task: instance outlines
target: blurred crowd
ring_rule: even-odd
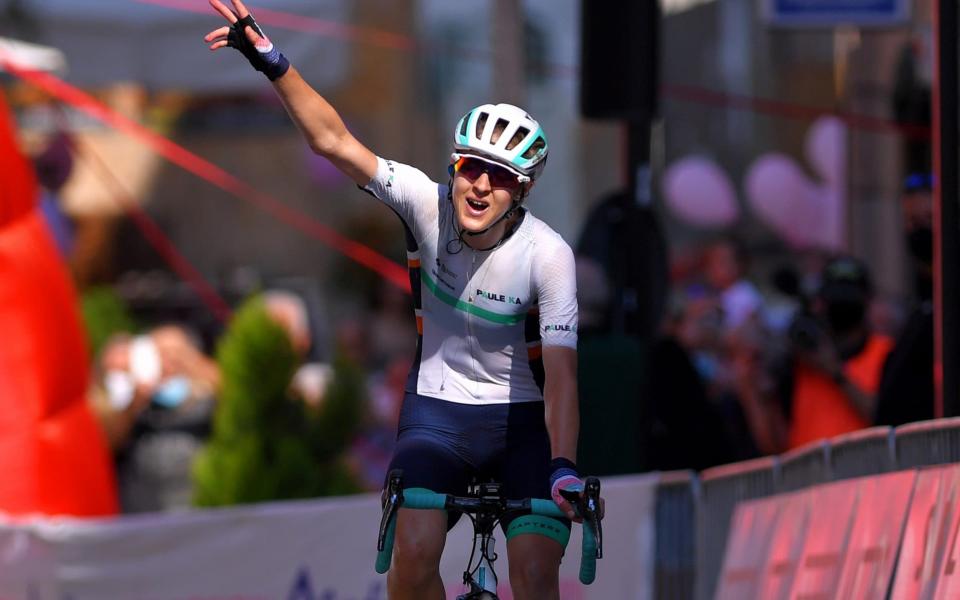
[[[92,371],[90,398],[114,454],[122,509],[127,512],[185,509],[194,503],[195,473],[194,462],[217,426],[217,404],[222,392],[222,371],[215,348],[205,349],[201,336],[186,323],[165,323],[113,334],[97,352]],[[392,450],[399,408],[413,351],[395,350],[388,345],[376,346],[371,330],[379,322],[388,321],[392,316],[382,310],[363,319],[345,319],[336,329],[336,356],[363,371],[366,385],[349,400],[363,406],[361,420],[344,422],[350,440],[341,457],[349,469],[352,491],[379,490]],[[284,331],[296,361],[286,396],[316,414],[321,413],[338,374],[333,362],[314,359],[309,310],[301,297],[287,290],[269,290],[258,295],[270,321]],[[416,338],[414,329],[403,334],[411,347]],[[265,423],[263,433],[272,434]]]
[[[92,355],[88,398],[113,455],[121,511],[131,513],[184,509],[197,504],[197,459],[220,428],[221,437],[252,435],[262,425],[264,435],[275,435],[264,422],[243,424],[247,431],[233,431],[237,421],[218,423],[218,407],[226,396],[225,361],[238,359],[223,356],[222,345],[231,328],[231,322],[212,325],[208,307],[196,302],[186,308],[182,292],[171,276],[156,272],[126,273],[114,282],[85,281],[78,263],[77,241],[86,234],[61,206],[60,192],[72,174],[73,152],[71,137],[63,133],[52,136],[32,159],[41,193],[40,208],[56,246],[77,280]],[[416,332],[410,295],[384,282],[376,282],[365,306],[348,317],[321,323],[322,306],[310,291],[284,281],[275,286],[259,279],[230,294],[230,304],[238,310],[253,296],[271,324],[284,333],[282,346],[251,347],[251,356],[266,368],[285,368],[285,363],[255,354],[266,351],[291,355],[293,363],[284,399],[302,407],[308,418],[331,419],[329,426],[347,441],[337,460],[345,465],[347,483],[338,482],[333,488],[357,492],[379,489],[392,452],[403,389],[415,349]],[[349,379],[353,370],[363,373],[361,389],[343,388],[360,417],[324,415],[339,378]],[[263,390],[250,390],[251,402],[266,403]],[[283,471],[283,464],[267,464],[267,468]],[[292,496],[301,495],[304,488],[291,487]],[[142,300],[147,288],[151,300]]]
[[[788,451],[814,442],[876,425],[894,425],[934,418],[932,278],[932,177],[921,173],[905,178],[901,198],[905,243],[912,260],[913,292],[910,298],[892,299],[878,294],[868,265],[854,256],[813,250],[781,252],[773,258],[747,248],[733,236],[714,236],[677,255],[660,268],[670,273],[659,329],[652,331],[635,330],[626,348],[634,354],[633,365],[644,365],[642,377],[624,376],[623,365],[593,358],[613,339],[625,340],[597,316],[614,312],[611,304],[625,305],[644,281],[631,286],[622,272],[610,272],[595,260],[590,240],[581,239],[578,266],[581,293],[581,380],[583,427],[580,461],[596,472],[631,472],[647,470],[696,469]],[[631,444],[610,445],[611,427],[620,428],[619,438],[632,433]],[[656,237],[659,230],[646,226],[636,230],[637,236]],[[628,421],[624,424],[607,418],[610,413]],[[597,384],[597,379],[609,379],[606,386]]]

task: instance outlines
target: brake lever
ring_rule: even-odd
[[[602,558],[602,532],[600,508],[600,480],[596,477],[587,477],[584,482],[583,497],[579,490],[563,489],[559,490],[560,496],[575,506],[580,516],[589,521],[593,531],[597,549],[596,558]]]
[[[383,513],[380,524],[377,546],[378,553],[384,549],[386,535],[390,524],[403,500],[402,477],[402,470],[396,469],[390,472],[383,499]]]
[[[588,477],[585,481],[584,500],[585,508],[585,516],[590,522],[593,529],[596,541],[596,559],[602,559],[602,527],[601,523],[602,519],[600,503],[600,482],[598,478],[594,477]]]

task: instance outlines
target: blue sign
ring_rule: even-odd
[[[828,27],[845,25],[860,26],[890,26],[905,24],[910,18],[910,0],[765,0],[766,17],[770,24],[788,26],[821,26]]]

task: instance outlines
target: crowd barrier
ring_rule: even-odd
[[[743,503],[736,510],[715,598],[719,600],[801,598],[883,599],[887,597],[917,471],[910,470],[819,485],[807,489]],[[916,596],[897,596],[904,599]]]
[[[908,424],[896,428],[895,433],[897,469],[909,468],[960,462],[960,416],[954,418]]]
[[[695,597],[712,597],[714,582],[719,573],[730,526],[730,518],[736,505],[741,501],[774,494],[778,470],[778,461],[776,457],[768,457],[704,470],[700,477],[700,497],[696,509],[696,528]]]
[[[831,480],[831,450],[829,442],[825,440],[809,444],[786,453],[779,457],[779,470],[775,485],[777,494],[803,489],[821,482]]]
[[[379,494],[351,497],[123,517],[108,520],[40,519],[0,522],[0,600],[385,600],[385,577],[375,574],[376,539],[380,516]],[[597,563],[597,579],[590,587],[579,584],[580,527],[574,527],[561,570],[561,596],[566,600],[634,598],[653,599],[654,508],[658,474],[605,478],[602,485],[608,508],[604,522],[604,558]],[[440,568],[451,599],[462,592],[461,579],[472,548],[472,529],[467,519],[462,519],[449,535]],[[494,550],[501,556],[495,564],[505,600],[510,600],[504,539],[498,529]]]
[[[562,565],[563,599],[662,598],[669,600],[747,598],[960,598],[960,422],[960,418],[859,431],[785,454],[713,468],[698,474],[687,471],[603,479],[608,512],[604,522],[605,550],[595,585],[584,587],[577,582],[578,557],[570,552]],[[384,580],[372,571],[379,506],[376,495],[97,520],[0,520],[0,600],[63,600],[148,598],[152,600],[206,599],[375,600],[385,597]],[[466,521],[452,531],[441,568],[447,582],[458,582],[471,548]],[[579,547],[579,528],[575,528],[570,547]],[[506,562],[497,564],[505,583]],[[150,590],[131,597],[130,590]]]
[[[696,529],[692,517],[698,500],[698,479],[693,471],[662,472],[656,492],[655,511],[654,597],[663,600],[684,600],[692,597],[694,589]]]
[[[822,530],[843,532],[850,544],[879,526],[858,520],[868,510],[866,502],[850,504],[852,498],[901,498],[904,489],[913,490],[913,484],[899,483],[895,493],[878,483],[918,473],[913,469],[960,463],[960,417],[905,425],[897,428],[876,427],[811,444],[782,455],[717,467],[689,477],[686,482],[675,478],[665,482],[666,489],[657,491],[657,516],[670,519],[657,525],[655,588],[660,598],[705,600],[720,597],[720,580],[726,553],[741,556],[738,544],[746,543],[730,536],[731,528],[746,527],[746,531],[778,531],[773,537],[738,532],[751,540],[750,551],[761,557],[771,552],[780,557],[773,563],[782,575],[791,572],[788,567],[804,548],[793,546]],[[865,582],[846,580],[853,567],[836,563],[831,582],[849,592]],[[693,549],[660,540],[659,535],[681,535],[694,522],[695,542]],[[695,585],[684,587],[675,581],[678,570],[669,566],[694,563]],[[927,518],[933,531],[947,531],[951,524],[945,521],[939,526],[930,519],[947,519],[940,513],[953,505],[933,503]],[[734,523],[737,506],[769,497],[770,505],[758,504]],[[877,548],[867,548],[868,563],[877,569],[884,565]],[[777,597],[776,588],[767,587],[756,596],[731,594],[722,597]],[[901,499],[886,507],[886,521],[893,524]],[[726,574],[734,580],[752,577],[748,566]],[[920,484],[929,486],[927,470],[920,470],[914,494],[921,492]],[[810,506],[830,506],[835,522],[826,518]],[[685,556],[676,555],[683,547],[692,553]],[[829,595],[824,597],[877,597],[868,595],[860,596]],[[945,482],[938,493],[951,489]],[[814,551],[813,564],[820,560]],[[960,510],[954,520],[960,524]],[[801,582],[810,581],[805,574]]]
[[[894,431],[892,427],[874,427],[839,436],[831,440],[830,447],[831,476],[837,480],[881,474],[897,470]]]

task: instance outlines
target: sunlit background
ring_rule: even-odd
[[[934,446],[907,423],[956,415],[954,312],[942,308],[956,292],[948,249],[957,244],[955,164],[933,203],[938,157],[956,160],[956,133],[935,138],[938,74],[937,43],[946,1],[665,0],[600,7],[571,0],[251,0],[250,8],[275,45],[338,111],[353,134],[380,156],[413,165],[446,184],[454,124],[470,109],[487,101],[519,104],[542,124],[550,143],[549,164],[526,204],[577,252],[580,319],[581,468],[612,479],[611,495],[638,508],[608,517],[612,557],[596,588],[564,587],[564,598],[782,597],[770,585],[738,589],[738,552],[755,542],[743,529],[782,509],[745,504],[729,526],[736,503],[844,479],[956,462],[960,456],[906,459],[908,449]],[[14,598],[127,598],[165,571],[131,565],[131,575],[79,575],[69,569],[10,574],[31,561],[20,536],[53,543],[17,519],[25,515],[206,514],[199,508],[377,492],[390,457],[399,406],[417,335],[407,280],[403,230],[395,214],[310,150],[267,81],[231,49],[210,53],[202,37],[223,21],[203,0],[0,0],[0,97],[9,107],[11,143],[0,147],[0,225],[12,232],[35,212],[39,231],[0,241],[0,273],[14,291],[0,293],[2,320],[14,333],[0,364],[0,402],[24,401],[0,430],[0,452],[25,484],[0,485],[0,507],[12,520],[0,537],[0,596]],[[831,258],[859,260],[866,273],[864,333],[884,342],[861,381],[848,365],[864,350],[844,348],[828,385],[865,387],[867,408],[851,399],[849,424],[806,437],[798,423],[833,408],[805,410],[797,400],[799,335],[797,321],[816,310]],[[381,597],[383,589],[353,583],[330,557],[275,575],[282,583],[224,588],[216,578],[159,590],[153,599],[247,592],[258,597]],[[867,580],[900,591],[894,554]],[[844,595],[849,573],[837,566],[832,597],[886,597]],[[847,442],[873,448],[850,465],[842,462]],[[764,544],[800,539],[771,523]],[[884,384],[895,367],[894,355],[915,378]],[[908,493],[887,521],[908,524]],[[72,458],[87,452],[106,466],[73,467]],[[811,499],[792,519],[818,524]],[[91,417],[64,417],[69,402],[91,408]],[[136,533],[130,555],[151,559]],[[357,501],[380,518],[373,495]],[[923,218],[929,239],[910,235]],[[109,527],[103,544],[125,542]],[[777,562],[758,549],[757,566]],[[850,533],[837,556],[856,546]],[[335,595],[319,595],[325,576]],[[950,507],[936,517],[950,523]]]

